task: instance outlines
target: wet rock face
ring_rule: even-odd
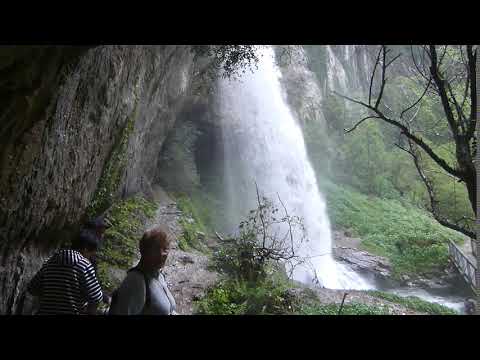
[[[14,55],[0,64],[0,82],[3,89],[11,89],[1,99],[3,106],[0,110],[2,142],[0,186],[0,313],[23,312],[23,293],[26,283],[38,269],[46,257],[75,230],[91,201],[110,155],[129,121],[133,126],[129,134],[125,154],[125,168],[120,170],[120,180],[117,191],[124,195],[140,192],[148,194],[155,173],[161,147],[179,112],[194,102],[199,80],[194,77],[196,66],[193,54],[188,46],[100,46],[67,56],[52,50],[51,56],[29,57],[27,49],[20,51],[18,65]],[[20,73],[30,71],[33,75],[22,83],[12,85],[8,70],[13,64]]]
[[[386,278],[391,276],[391,266],[387,259],[382,257],[373,255],[365,251],[347,247],[337,247],[333,249],[333,254],[336,259],[343,262],[347,263],[353,270],[360,271],[368,271],[376,274]]]

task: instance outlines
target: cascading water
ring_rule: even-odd
[[[257,70],[252,73],[246,73],[238,80],[231,81],[223,79],[219,81],[218,105],[222,121],[225,163],[225,177],[226,201],[229,206],[228,218],[232,220],[232,227],[247,215],[248,211],[256,207],[255,181],[262,195],[274,200],[279,196],[289,213],[303,218],[308,242],[300,245],[299,254],[310,259],[310,267],[304,266],[296,267],[293,274],[294,279],[306,283],[312,282],[316,276],[322,286],[334,289],[366,289],[372,287],[357,274],[346,267],[335,262],[331,254],[331,232],[324,199],[320,196],[315,175],[308,158],[302,132],[285,101],[279,79],[281,74],[275,63],[273,48],[265,47],[259,51],[260,58]]]

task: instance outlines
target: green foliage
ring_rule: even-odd
[[[402,305],[412,310],[420,312],[427,313],[433,315],[458,315],[458,313],[454,310],[442,305],[425,301],[417,297],[413,296],[403,297],[393,294],[381,291],[368,291],[369,294],[378,298],[384,299],[391,302]]]
[[[307,54],[308,58],[308,65],[310,69],[317,77],[320,83],[323,83],[327,77],[327,51],[325,46],[311,45],[304,45],[303,47]]]
[[[294,266],[300,259],[295,253],[299,244],[305,240],[306,235],[302,219],[296,216],[291,216],[286,212],[282,214],[272,201],[264,197],[258,197],[258,208],[250,211],[247,219],[241,222],[239,226],[239,234],[235,237],[222,241],[213,258],[217,270],[234,279],[244,280],[249,282],[262,281],[266,278],[271,267],[282,261]],[[295,236],[297,237],[296,244],[292,243]],[[286,228],[281,229],[282,225]]]
[[[180,249],[186,251],[192,248],[204,252],[208,252],[207,247],[199,239],[200,236],[211,236],[212,233],[210,225],[212,220],[209,210],[208,203],[201,201],[201,198],[196,196],[190,197],[182,193],[178,193],[174,196],[176,200],[178,208],[182,211],[183,215],[179,221],[180,225],[182,226],[183,232],[179,240],[179,245]]]
[[[387,198],[399,198],[398,192],[394,187],[392,181],[392,177],[388,172],[392,158],[388,155],[379,124],[376,122],[372,121],[362,124],[363,126],[355,130],[355,134],[350,134],[346,135],[344,141],[340,147],[341,154],[338,163],[338,167],[344,173],[350,174],[344,180],[344,182],[360,190],[361,192]]]
[[[347,108],[345,100],[334,94],[328,93],[322,101],[322,111],[325,117],[329,130],[329,132],[335,135],[341,135],[350,122],[351,110]]]
[[[127,159],[126,154],[130,137],[133,132],[136,116],[136,104],[131,116],[128,120],[120,136],[111,153],[108,161],[104,168],[95,193],[91,202],[86,212],[89,217],[92,217],[104,211],[111,205],[114,200],[127,163]]]
[[[322,176],[327,177],[331,175],[330,166],[331,168],[331,160],[335,158],[334,151],[332,147],[332,142],[324,128],[317,120],[308,120],[303,124],[305,145],[306,145],[308,155],[313,168],[320,174],[320,168]]]
[[[464,242],[463,236],[438,224],[429,214],[405,202],[394,200],[388,200],[375,197],[369,197],[354,190],[323,181],[322,186],[327,197],[327,204],[332,224],[336,228],[350,229],[357,236],[362,237],[362,247],[371,252],[389,258],[392,263],[394,275],[399,276],[403,274],[428,276],[440,271],[448,264],[448,252],[447,243],[450,239],[458,243]]]
[[[432,183],[438,203],[437,207],[440,214],[444,217],[451,220],[451,222],[455,222],[460,219],[467,218],[461,225],[473,230],[475,227],[475,217],[468,197],[468,193],[466,187],[456,179],[448,175],[436,164],[431,159],[426,156],[422,156],[422,166],[426,175]],[[444,159],[448,159],[450,164],[455,164],[453,144],[449,143],[435,149]]]
[[[391,311],[388,306],[376,306],[359,303],[351,302],[353,303],[344,304],[340,315],[392,315]],[[300,307],[302,308],[296,313],[302,315],[338,315],[340,304],[311,304]]]
[[[283,224],[293,231],[297,228],[303,229],[302,222],[297,217],[286,214],[279,215],[278,210],[271,201],[264,197],[259,197],[257,209],[251,210],[246,220],[241,222],[239,226],[239,235],[221,242],[217,250],[212,257],[213,267],[223,275],[224,279],[208,291],[204,298],[197,303],[198,312],[202,314],[286,314],[294,312],[296,298],[290,294],[288,289],[292,287],[285,272],[284,263],[296,258],[290,241],[286,243],[283,236],[273,229],[274,225]]]
[[[104,239],[101,247],[97,254],[99,279],[105,289],[112,290],[117,284],[113,284],[108,274],[107,269],[113,267],[126,270],[132,266],[132,263],[137,253],[138,246],[138,242],[142,234],[146,220],[154,217],[157,206],[142,197],[139,196],[116,202],[106,213],[106,218],[112,225],[105,233]]]
[[[230,277],[235,279],[255,281],[266,277],[265,266],[256,256],[257,241],[254,237],[245,235],[238,239],[228,239],[222,243],[220,247],[214,252],[213,257],[214,268],[218,271]]]
[[[273,315],[292,314],[296,306],[295,300],[288,292],[288,284],[277,279],[265,279],[259,282],[251,283],[245,281],[229,279],[220,282],[212,288],[208,290],[206,296],[196,303],[197,313],[201,314],[218,315]]]

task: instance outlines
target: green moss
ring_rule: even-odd
[[[100,281],[106,290],[111,290],[119,284],[114,284],[108,273],[108,268],[113,267],[119,269],[126,270],[130,268],[136,256],[138,247],[138,242],[143,232],[145,222],[154,217],[157,207],[155,203],[150,202],[139,196],[116,202],[107,212],[106,218],[113,226],[106,231],[102,246],[98,253],[98,273]]]
[[[178,193],[174,195],[178,208],[182,211],[183,215],[179,221],[180,225],[182,226],[183,232],[178,241],[179,248],[186,251],[192,248],[204,252],[208,252],[208,248],[200,241],[199,234],[202,233],[206,237],[211,235],[212,231],[210,226],[209,212],[206,203],[201,201],[199,198],[190,197],[185,194]]]
[[[368,291],[369,294],[378,298],[384,299],[394,303],[402,305],[412,310],[427,313],[433,315],[458,315],[458,313],[454,310],[442,305],[425,301],[417,297],[413,296],[403,297],[393,294],[385,292],[379,291]]]
[[[117,142],[114,147],[105,167],[104,168],[95,193],[87,211],[87,215],[92,217],[106,210],[112,203],[114,201],[116,192],[120,184],[125,167],[127,164],[127,159],[126,155],[129,141],[131,134],[133,133],[135,121],[137,114],[137,104],[135,106],[131,116],[128,120]]]

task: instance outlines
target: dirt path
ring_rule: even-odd
[[[218,274],[207,269],[208,265],[208,258],[206,255],[194,250],[188,252],[178,249],[178,242],[174,240],[164,271],[167,283],[176,301],[178,313],[184,315],[192,314],[194,311],[194,300],[198,299],[204,295],[206,289],[214,284],[217,280]],[[181,211],[177,208],[175,202],[158,186],[153,188],[154,196],[155,200],[159,205],[156,216],[149,226],[158,225],[168,228],[173,239],[178,239],[182,233],[182,229],[179,224],[179,220],[182,215]]]
[[[164,271],[167,283],[175,299],[177,306],[177,313],[185,315],[194,314],[194,301],[200,298],[205,294],[205,290],[216,282],[218,278],[218,274],[207,269],[208,259],[205,255],[198,253],[190,252],[186,252],[179,250],[173,250],[170,254],[166,265]]]

